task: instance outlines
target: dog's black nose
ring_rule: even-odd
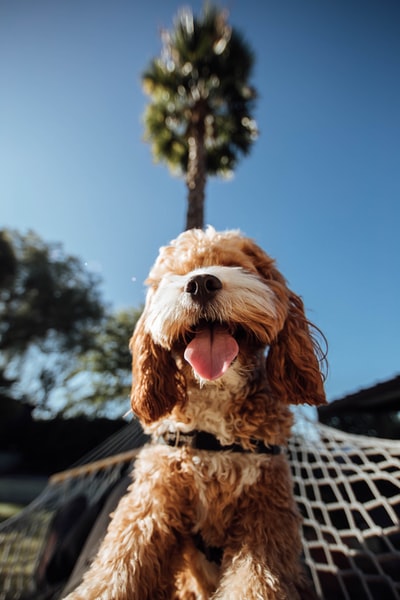
[[[222,288],[222,283],[216,276],[209,274],[200,274],[191,278],[187,283],[185,287],[185,292],[189,293],[194,299],[202,302],[209,300],[216,292]]]

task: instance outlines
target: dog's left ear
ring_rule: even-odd
[[[144,328],[144,312],[137,324],[130,342],[130,347],[132,354],[132,370],[133,378],[131,396],[131,404],[132,410],[144,424],[149,424],[156,421],[163,416],[169,413],[177,403],[183,403],[186,397],[186,388],[185,381],[169,351],[154,342],[150,334]]]
[[[295,404],[321,405],[327,403],[323,386],[324,376],[320,369],[325,363],[325,355],[317,339],[313,336],[312,331],[319,332],[317,328],[306,319],[302,299],[290,291],[289,298],[289,311],[283,328],[270,346],[267,358],[267,372],[269,383],[274,394],[288,403]]]

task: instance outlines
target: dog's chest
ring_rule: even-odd
[[[205,450],[194,454],[191,458],[193,464],[192,473],[195,494],[194,499],[196,515],[195,520],[195,532],[202,532],[208,544],[217,546],[221,544],[236,515],[241,512],[241,506],[245,504],[249,498],[257,494],[257,490],[261,481],[265,478],[265,471],[268,467],[269,459],[264,456],[228,453],[210,453]]]
[[[247,453],[192,451],[189,459],[193,463],[192,474],[195,486],[199,493],[199,499],[211,507],[216,500],[226,503],[242,495],[245,490],[257,485],[262,471],[270,461],[270,457],[263,456]]]
[[[185,431],[195,430],[206,431],[216,436],[222,444],[228,445],[235,442],[240,426],[238,412],[238,393],[234,386],[205,385],[202,387],[188,389],[187,401],[183,409],[176,407],[173,411],[171,416],[178,429]]]

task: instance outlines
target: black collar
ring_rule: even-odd
[[[280,446],[276,445],[265,445],[261,440],[252,438],[250,441],[252,448],[248,450],[244,448],[238,443],[223,446],[215,436],[207,432],[194,430],[190,432],[185,433],[177,431],[173,432],[166,432],[154,440],[157,442],[165,444],[170,446],[179,448],[183,446],[187,446],[193,449],[213,451],[226,451],[247,453],[252,452],[259,454],[264,454],[279,455],[282,450]]]

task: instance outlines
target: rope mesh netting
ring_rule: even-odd
[[[299,413],[297,424],[288,449],[294,483],[295,497],[303,516],[303,535],[304,559],[318,595],[322,600],[394,600],[400,598],[400,442],[353,435],[316,423],[309,422]],[[0,600],[56,600],[84,542],[108,494],[126,472],[134,456],[132,449],[140,446],[145,438],[136,423],[132,423],[111,438],[83,460],[83,464],[50,479],[49,484],[38,498],[19,514],[0,525]],[[67,551],[55,546],[61,538],[65,540],[71,532],[65,530],[65,523],[74,523],[74,544],[65,544]],[[79,514],[81,530],[76,524],[75,514]],[[72,547],[76,552],[69,557]],[[46,579],[43,571],[46,565]]]
[[[395,600],[400,598],[400,442],[349,434],[320,424],[310,425],[305,420],[303,430],[291,438],[289,445],[289,453],[296,499],[303,516],[303,544],[305,560],[319,596],[325,600],[354,600]]]
[[[51,477],[47,486],[35,501],[15,516],[0,524],[0,600],[56,600],[75,563],[77,556],[109,493],[129,468],[135,453],[134,449],[140,447],[146,439],[138,423],[132,423],[123,428],[86,456],[76,465],[69,470]],[[72,522],[75,526],[69,531]]]

